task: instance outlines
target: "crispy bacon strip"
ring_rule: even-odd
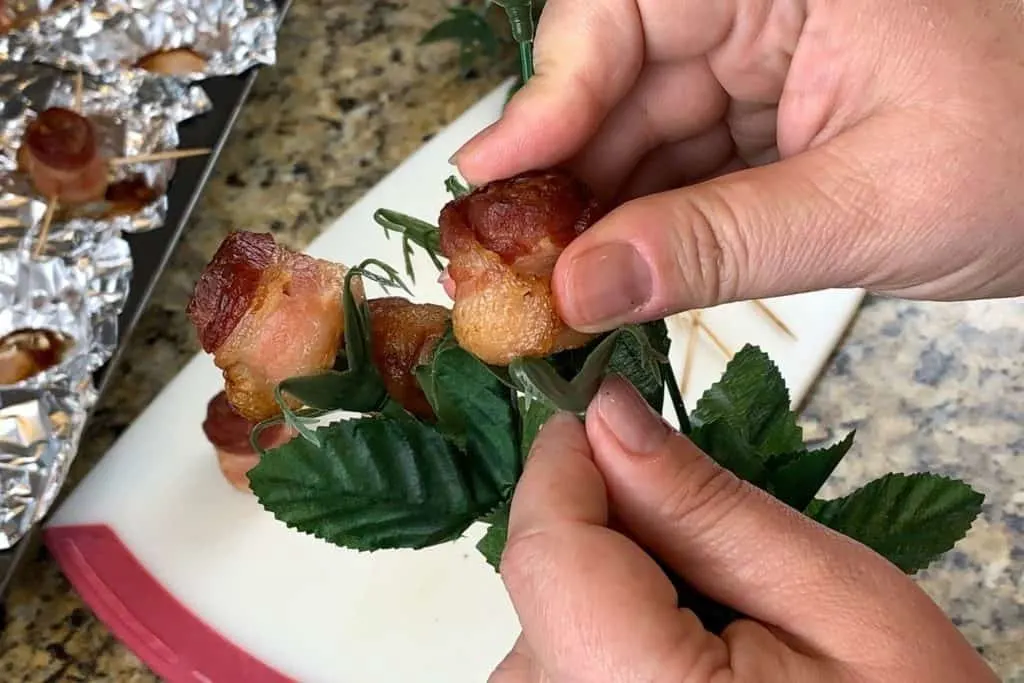
[[[227,237],[199,279],[187,312],[197,331],[203,349],[214,356],[215,364],[224,371],[226,397],[242,416],[254,422],[269,418],[280,411],[273,397],[275,386],[286,378],[314,373],[332,366],[342,341],[343,330],[342,295],[346,267],[295,252],[276,244],[272,235],[237,231]]]
[[[442,282],[454,300],[453,323],[455,337],[461,346],[489,364],[505,366],[518,357],[538,357],[584,345],[591,337],[567,327],[558,316],[550,288],[550,279],[556,260],[565,247],[599,218],[599,206],[587,187],[568,174],[556,170],[532,172],[488,184],[446,204],[439,218],[441,252],[450,260]]]
[[[373,362],[384,381],[388,395],[412,414],[425,419],[434,418],[433,411],[413,373],[416,367],[427,362],[434,346],[446,330],[451,313],[446,307],[430,304],[415,304],[399,297],[371,299],[368,303],[370,309]]]
[[[45,197],[54,198],[63,204],[82,204],[102,199],[109,183],[105,160],[100,156],[95,128],[88,119],[68,109],[54,107],[42,111],[27,127],[18,155],[19,166],[28,174],[36,190]]]
[[[238,414],[232,407],[225,392],[221,391],[210,400],[207,407],[207,414],[202,426],[204,433],[216,450],[219,464],[222,472],[231,485],[240,490],[249,493],[250,489],[247,472],[259,463],[259,455],[252,447],[249,437],[255,424]],[[259,442],[263,448],[268,449],[284,444],[296,435],[284,424],[269,427],[261,432]]]

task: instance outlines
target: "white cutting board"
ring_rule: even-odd
[[[518,624],[498,576],[474,550],[480,528],[459,542],[427,550],[357,554],[288,530],[260,508],[254,498],[231,489],[220,473],[213,451],[200,429],[208,399],[220,388],[220,376],[208,356],[200,355],[187,365],[127,431],[50,520],[47,538],[66,572],[91,605],[142,658],[170,681],[239,681],[259,678],[204,670],[210,648],[233,645],[292,680],[331,683],[482,683],[518,635]],[[447,161],[453,150],[499,115],[506,91],[504,86],[481,101],[402,164],[318,238],[308,253],[350,264],[374,256],[401,267],[400,241],[387,239],[371,218],[377,207],[392,208],[433,221],[448,198],[442,180],[454,171]],[[798,338],[788,339],[749,303],[733,304],[706,312],[705,318],[725,342],[737,349],[745,342],[757,343],[776,360],[791,389],[794,403],[800,402],[860,304],[861,291],[826,291],[768,301]],[[152,580],[176,599],[177,610],[207,625],[215,635],[192,653],[185,634],[172,633],[174,618],[161,625],[159,610],[142,606],[129,589]],[[54,544],[61,531],[97,524],[113,533],[138,564],[133,570],[104,570],[103,550],[90,550],[88,544]],[[723,356],[706,340],[700,342],[687,400],[689,405],[724,369]],[[416,294],[420,300],[447,303],[428,258],[418,255]],[[672,327],[676,373],[685,350],[683,332]]]

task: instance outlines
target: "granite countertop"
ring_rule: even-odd
[[[285,243],[301,248],[424,141],[498,84],[506,72],[481,73],[469,80],[458,79],[455,51],[445,46],[417,47],[422,32],[444,15],[443,1],[350,3],[309,0],[296,4],[282,27],[277,66],[263,71],[194,217],[128,347],[126,357],[87,432],[70,483],[76,482],[199,348],[183,311],[198,274],[230,229],[269,230]],[[856,445],[830,486],[841,492],[885,472],[927,470],[963,478],[987,495],[984,516],[964,541],[918,579],[1004,679],[1024,681],[1024,354],[1024,301],[930,304],[869,299],[806,405],[804,421],[812,438],[835,438],[847,429],[858,428]],[[8,622],[0,640],[0,680],[25,682],[98,681],[137,683],[159,680],[106,629],[72,591],[44,550],[16,578],[7,602]]]

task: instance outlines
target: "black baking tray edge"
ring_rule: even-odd
[[[179,126],[180,148],[211,148],[211,153],[204,157],[190,158],[179,161],[168,188],[168,207],[165,225],[146,233],[124,236],[130,245],[134,264],[131,284],[124,308],[119,318],[119,342],[110,359],[94,375],[99,397],[103,396],[115,369],[123,357],[123,352],[151,296],[156,284],[181,236],[217,162],[228,137],[249,95],[260,69],[269,67],[256,67],[241,75],[208,79],[200,83],[212,101],[212,110]],[[25,561],[39,547],[41,522],[12,548],[0,552],[0,601],[6,596],[12,580]],[[292,0],[278,0],[279,13],[278,28],[286,15]]]

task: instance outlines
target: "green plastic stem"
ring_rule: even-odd
[[[512,38],[519,46],[521,72],[523,83],[527,82],[534,74],[533,53],[533,45],[536,28],[533,13],[533,0],[506,0],[498,3],[505,11],[510,24]]]

